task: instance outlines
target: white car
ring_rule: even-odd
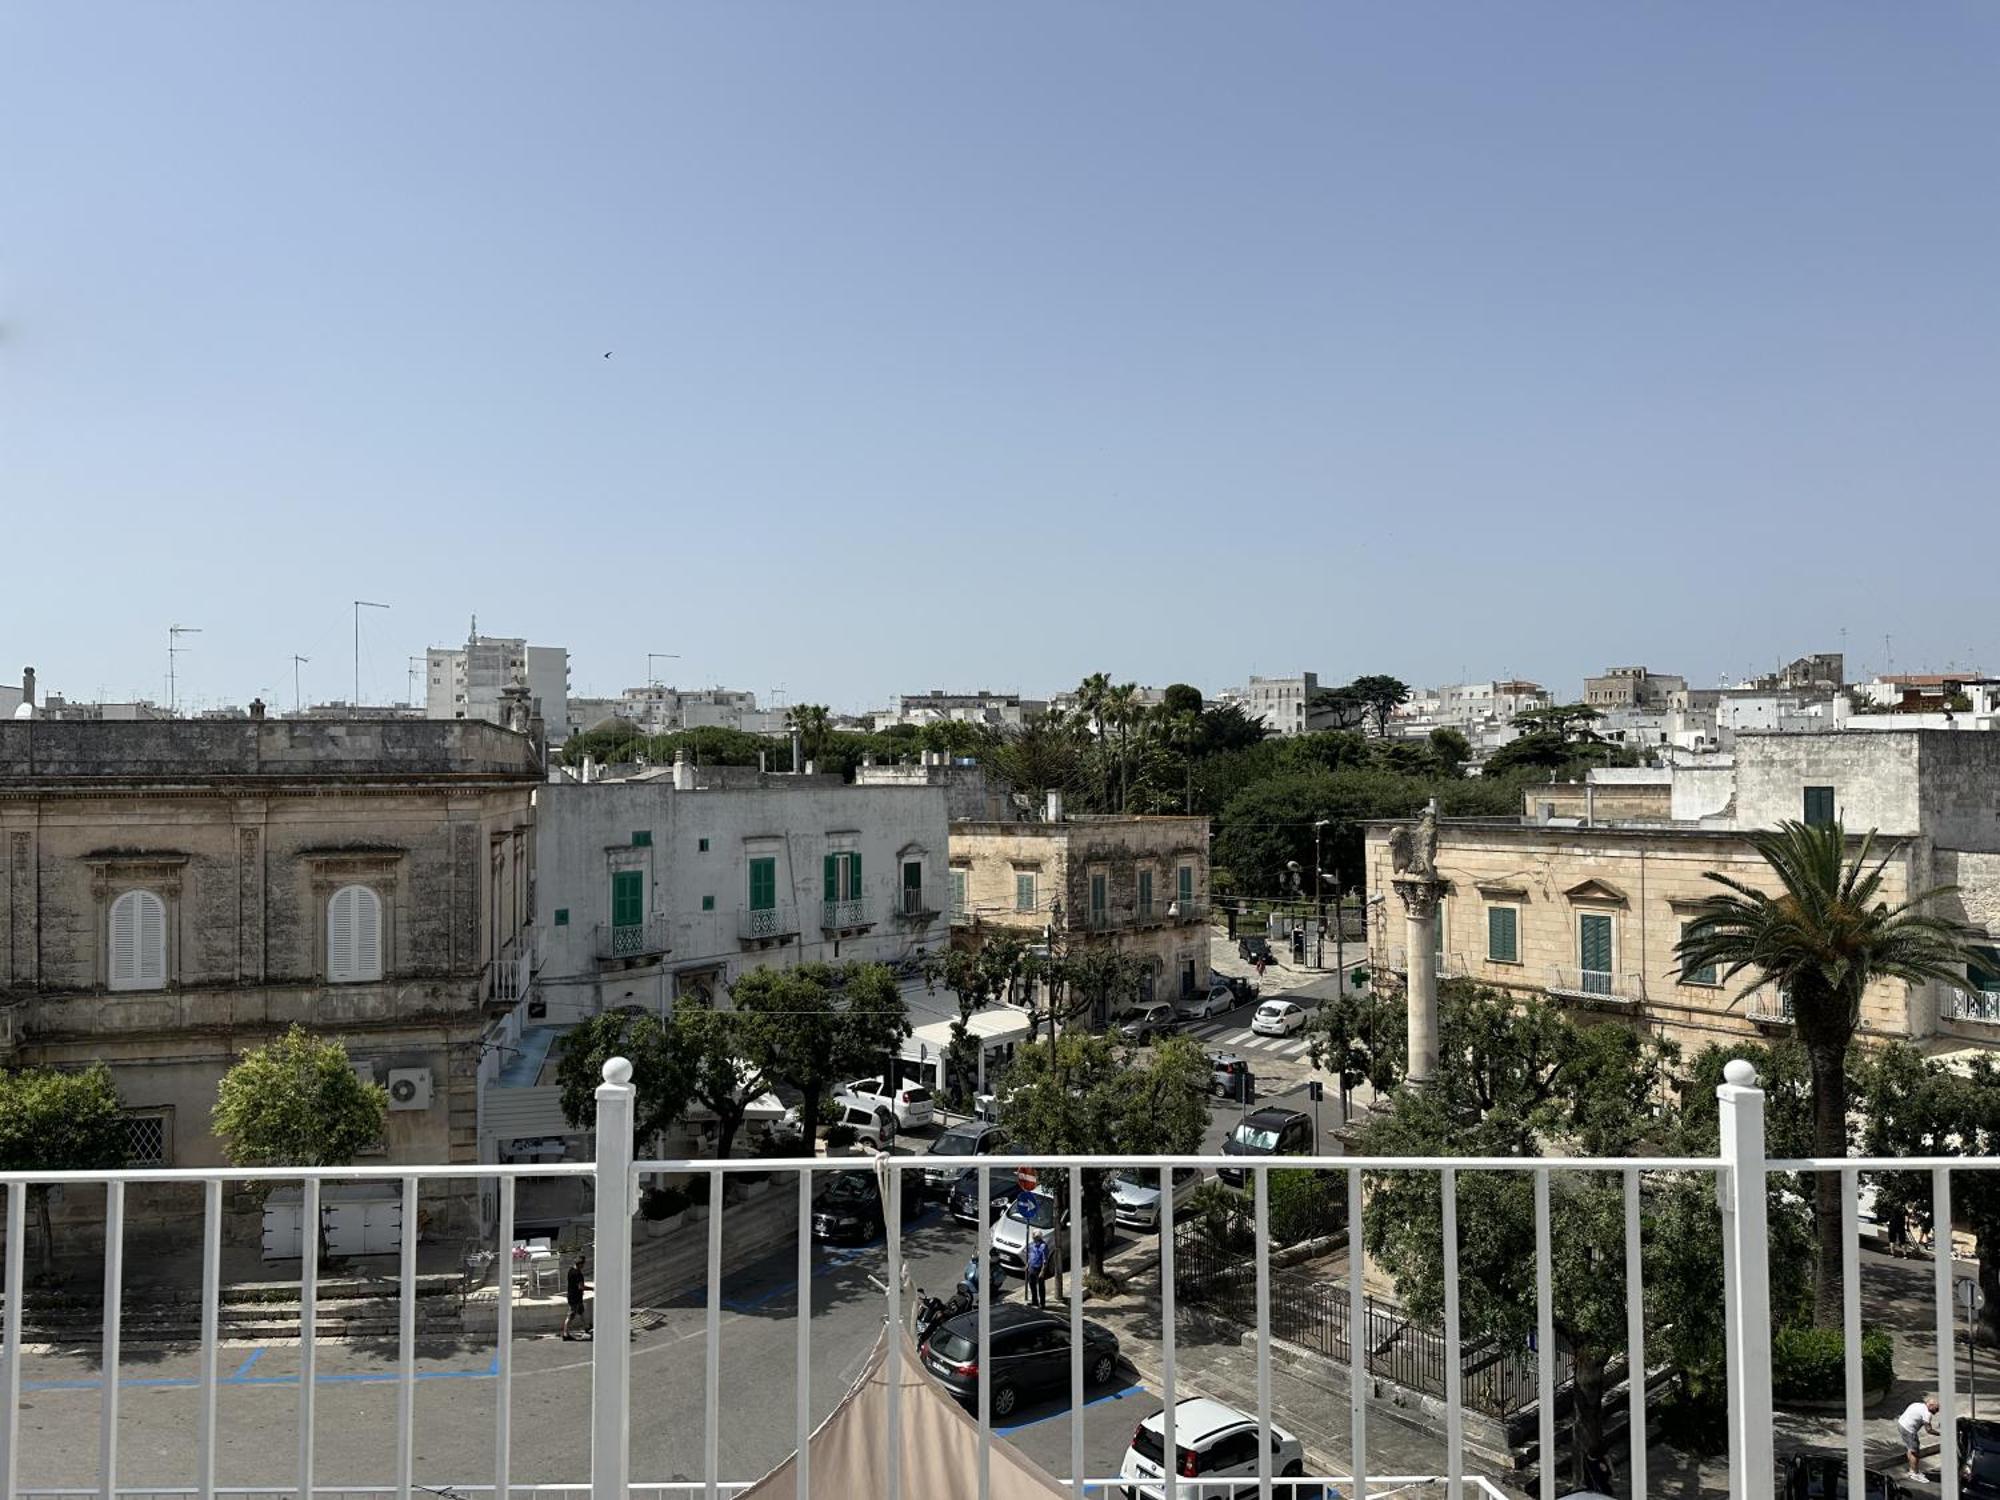
[[[854,1104],[867,1109],[887,1109],[895,1116],[898,1128],[904,1130],[932,1125],[934,1117],[934,1102],[929,1090],[919,1085],[895,1080],[887,1086],[882,1078],[875,1077],[846,1083],[835,1095],[836,1105]]]
[[[1258,1427],[1253,1417],[1210,1398],[1196,1397],[1178,1401],[1175,1410],[1176,1473],[1184,1479],[1239,1478],[1255,1481],[1259,1471]],[[1141,1421],[1121,1464],[1120,1479],[1156,1482],[1124,1486],[1123,1493],[1127,1500],[1161,1500],[1164,1450],[1163,1411]],[[1304,1476],[1304,1449],[1300,1440],[1274,1423],[1270,1429],[1271,1471],[1278,1479]]]
[[[1253,1032],[1264,1035],[1285,1036],[1301,1029],[1306,1024],[1307,1014],[1304,1008],[1293,1002],[1281,1000],[1270,1000],[1261,1004],[1253,1015],[1251,1026]]]
[[[1158,1231],[1160,1224],[1160,1192],[1158,1171],[1128,1167],[1115,1173],[1111,1183],[1116,1221],[1120,1226],[1147,1231]],[[1177,1210],[1199,1186],[1202,1176],[1200,1169],[1180,1166],[1172,1171],[1173,1201]]]
[[[1051,1194],[1037,1190],[1020,1193],[992,1228],[991,1253],[993,1259],[1015,1278],[1025,1276],[1027,1251],[1032,1231],[1044,1234],[1053,1253],[1059,1257],[1062,1237],[1060,1232],[1067,1215],[1059,1216],[1056,1200]]]

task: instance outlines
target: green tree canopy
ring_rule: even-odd
[[[731,990],[744,1050],[769,1081],[797,1089],[802,1096],[801,1125],[808,1143],[816,1137],[821,1101],[836,1083],[856,1075],[892,1069],[902,1041],[910,1032],[906,1006],[894,977],[884,965],[856,963],[842,967],[818,963],[780,969],[761,967],[739,978]]]
[[[39,1067],[0,1074],[0,1171],[106,1171],[125,1165],[126,1125],[109,1069],[99,1062],[76,1072]],[[30,1195],[37,1214],[42,1279],[54,1277],[53,1240],[46,1187],[34,1187]]]
[[[347,1164],[382,1142],[387,1110],[387,1090],[357,1076],[341,1041],[314,1036],[295,1024],[280,1037],[262,1047],[245,1051],[220,1080],[211,1125],[233,1163],[244,1166],[330,1166]]]

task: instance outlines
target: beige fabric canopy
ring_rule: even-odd
[[[979,1427],[951,1396],[925,1375],[907,1335],[903,1338],[899,1386],[901,1438],[900,1494],[915,1500],[976,1500],[979,1493]],[[886,1330],[858,1381],[810,1438],[810,1495],[813,1500],[866,1500],[887,1495],[889,1381]],[[998,1441],[991,1443],[991,1500],[1042,1500],[1046,1497],[1069,1497],[1068,1488],[1028,1461],[1014,1446]],[[797,1500],[796,1454],[741,1494],[738,1500]]]

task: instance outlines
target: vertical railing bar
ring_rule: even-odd
[[[721,1305],[722,1223],[725,1176],[718,1167],[709,1172],[709,1206],[706,1305],[704,1451],[704,1477],[708,1500],[719,1500],[719,1423],[720,1379],[719,1368]]]
[[[99,1476],[102,1500],[116,1500],[122,1305],[122,1288],[125,1186],[121,1180],[106,1184],[106,1204],[102,1355],[100,1363],[102,1384]]]
[[[1539,1432],[1539,1489],[1542,1500],[1556,1500],[1557,1459],[1556,1444],[1553,1311],[1551,1286],[1552,1272],[1550,1169],[1538,1166],[1534,1173],[1536,1258],[1538,1404]]]
[[[496,1258],[498,1269],[496,1335],[495,1500],[511,1500],[511,1399],[513,1304],[513,1266],[512,1245],[516,1207],[516,1181],[510,1174],[499,1178],[499,1209]]]
[[[320,1179],[310,1177],[302,1182],[301,1209],[300,1339],[300,1379],[298,1451],[298,1478],[299,1500],[311,1500],[315,1461],[315,1435],[317,1286],[322,1213]]]
[[[1623,1174],[1625,1264],[1627,1307],[1628,1456],[1632,1500],[1645,1500],[1647,1487],[1648,1401],[1644,1324],[1643,1246],[1639,1171],[1628,1168]]]
[[[397,1488],[398,1500],[410,1500],[413,1492],[415,1363],[416,1283],[418,1228],[418,1178],[410,1176],[403,1178],[399,1278],[398,1338],[399,1360],[398,1383]]]
[[[1258,1475],[1258,1500],[1272,1500],[1272,1403],[1270,1355],[1271,1293],[1268,1247],[1268,1168],[1260,1164],[1253,1166],[1253,1229],[1257,1253],[1255,1262],[1256,1366],[1256,1419],[1259,1448]]]
[[[1447,1500],[1462,1500],[1463,1431],[1459,1272],[1459,1240],[1457,1222],[1457,1169],[1447,1166],[1441,1171],[1442,1237],[1444,1264],[1444,1378],[1447,1448]]]
[[[1181,1493],[1176,1455],[1177,1435],[1177,1328],[1173,1202],[1171,1192],[1164,1192],[1161,1201],[1160,1224],[1160,1275],[1162,1306],[1163,1350],[1163,1471],[1173,1477],[1163,1489],[1166,1495],[1177,1496]],[[1264,1254],[1264,1247],[1258,1246],[1258,1255]]]
[[[795,1426],[795,1470],[797,1500],[810,1500],[811,1373],[810,1367],[813,1260],[812,1227],[813,1174],[809,1167],[799,1168],[797,1219],[797,1296]]]
[[[220,1261],[222,1218],[222,1179],[212,1178],[204,1180],[204,1224],[199,1382],[200,1386],[197,1435],[197,1492],[202,1500],[213,1500],[215,1489],[218,1334],[220,1290]]]
[[[1741,1320],[1738,1314],[1739,1283],[1735,1250],[1734,1199],[1729,1187],[1730,1169],[1723,1168],[1717,1171],[1716,1190],[1722,1218],[1723,1276],[1723,1298],[1725,1314],[1725,1369],[1732,1398],[1729,1402],[1725,1426],[1729,1500],[1746,1500],[1743,1479],[1743,1449],[1738,1403],[1732,1396],[1740,1387],[1742,1336]]]
[[[1365,1256],[1362,1215],[1362,1178],[1359,1168],[1349,1168],[1346,1173],[1348,1230],[1350,1433],[1354,1493],[1358,1500],[1365,1500],[1368,1485],[1366,1429],[1368,1372],[1367,1353],[1366,1302],[1364,1287]]]
[[[991,1471],[991,1303],[997,1294],[995,1286],[996,1271],[991,1259],[990,1167],[983,1164],[977,1168],[978,1214],[979,1229],[976,1236],[975,1299],[977,1315],[976,1392],[978,1439],[977,1500],[989,1500]],[[1073,1215],[1080,1213],[1080,1203],[1071,1205]]]
[[[601,1082],[595,1090],[596,1149],[592,1180],[596,1251],[596,1301],[587,1336],[591,1337],[590,1488],[593,1500],[630,1500],[630,1402],[632,1221],[637,1211],[637,1180],[633,1165],[635,1091],[630,1059],[613,1056],[602,1065]],[[721,1215],[721,1195],[717,1181],[710,1212]],[[573,1266],[570,1273],[581,1279],[581,1268]]]
[[[903,1340],[902,1305],[902,1173],[890,1157],[886,1183],[877,1185],[887,1189],[887,1201],[885,1205],[888,1297],[887,1358],[887,1451],[885,1500],[900,1500],[901,1495]]]
[[[1084,1477],[1083,1434],[1085,1397],[1084,1368],[1082,1216],[1080,1212],[1082,1181],[1080,1168],[1067,1168],[1068,1200],[1071,1208],[1065,1270],[1069,1304],[1069,1328],[1071,1363],[1070,1472],[1072,1493],[1081,1496]]]
[[[1850,1496],[1865,1494],[1864,1400],[1860,1345],[1861,1339],[1859,1284],[1858,1201],[1859,1173],[1849,1167],[1841,1171],[1843,1310],[1845,1400],[1845,1446]]]
[[[6,1411],[0,1429],[4,1436],[4,1458],[0,1460],[0,1492],[6,1500],[14,1500],[17,1492],[21,1371],[20,1349],[23,1314],[23,1283],[26,1183],[15,1181],[8,1183],[7,1232],[5,1271],[4,1347]]]
[[[1940,1481],[1942,1500],[1958,1500],[1958,1472],[1956,1434],[1955,1310],[1953,1276],[1950,1167],[1933,1168],[1933,1219],[1932,1228],[1940,1432]]]

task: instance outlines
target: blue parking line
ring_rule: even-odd
[[[231,1375],[225,1383],[233,1383],[241,1381],[262,1356],[265,1352],[264,1348],[260,1347],[253,1350],[237,1369]]]
[[[1065,1408],[1015,1425],[993,1428],[996,1433],[1002,1435],[1011,1435],[1046,1422],[1069,1416],[1072,1408]],[[1083,1406],[1088,1407],[1107,1401],[1115,1401],[1137,1394],[1146,1394],[1144,1385],[1134,1384],[1116,1391],[1108,1392],[1086,1400]]]
[[[265,1351],[259,1348],[229,1376],[217,1379],[217,1386],[248,1386],[267,1387],[299,1384],[299,1375],[254,1376],[245,1373]],[[497,1353],[485,1369],[416,1372],[414,1378],[419,1381],[446,1379],[493,1379],[499,1374],[499,1358]],[[122,1378],[120,1388],[197,1388],[201,1381],[190,1377]],[[348,1383],[393,1383],[401,1380],[400,1372],[318,1375],[315,1384]],[[93,1390],[102,1389],[102,1379],[23,1382],[23,1391]]]

